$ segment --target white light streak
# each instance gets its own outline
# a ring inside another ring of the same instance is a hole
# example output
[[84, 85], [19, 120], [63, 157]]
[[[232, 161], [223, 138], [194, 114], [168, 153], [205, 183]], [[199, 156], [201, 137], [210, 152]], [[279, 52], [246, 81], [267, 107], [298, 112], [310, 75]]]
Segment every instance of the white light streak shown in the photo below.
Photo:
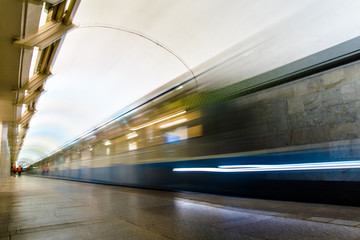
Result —
[[228, 165], [220, 166], [217, 168], [174, 168], [173, 171], [182, 172], [219, 172], [223, 173], [248, 172], [259, 172], [282, 171], [298, 171], [315, 170], [338, 169], [343, 169], [360, 168], [360, 161], [340, 161], [336, 162], [327, 162], [309, 163], [287, 164], [262, 165]]
[[127, 137], [127, 139], [131, 139], [136, 137], [139, 135], [135, 132], [131, 132], [133, 133], [130, 133], [126, 135]]
[[186, 120], [188, 119], [185, 118], [181, 119], [168, 123], [161, 125], [160, 128], [165, 128], [179, 124], [188, 121]]
[[47, 12], [46, 8], [45, 7], [46, 3], [44, 1], [41, 14], [39, 22], [39, 27], [43, 26], [46, 22], [48, 13]]
[[108, 141], [105, 141], [104, 145], [106, 146], [111, 145], [111, 144], [110, 140], [106, 140]]
[[[33, 50], [31, 62], [30, 64], [29, 77], [30, 78], [34, 75], [35, 71], [35, 68], [36, 64], [39, 51], [39, 48], [38, 47], [34, 47]], [[26, 95], [27, 93], [27, 89], [25, 94]]]
[[68, 10], [68, 8], [70, 4], [70, 0], [68, 0], [66, 1], [65, 10]]
[[158, 120], [153, 121], [149, 123], [144, 124], [134, 128], [130, 129], [131, 131], [135, 131], [146, 127], [163, 121], [167, 120], [172, 118], [186, 113], [185, 109], [184, 111], [177, 113], [173, 115], [158, 119]]

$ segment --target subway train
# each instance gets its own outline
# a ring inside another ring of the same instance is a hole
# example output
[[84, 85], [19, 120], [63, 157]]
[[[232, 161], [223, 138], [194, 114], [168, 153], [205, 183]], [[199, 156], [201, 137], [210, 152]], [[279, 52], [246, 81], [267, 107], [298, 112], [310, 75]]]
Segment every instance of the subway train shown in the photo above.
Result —
[[355, 39], [278, 68], [226, 86], [212, 86], [207, 84], [234, 74], [239, 64], [233, 63], [242, 60], [235, 57], [207, 67], [205, 71], [191, 77], [158, 95], [96, 127], [27, 169], [27, 174], [71, 180], [145, 188], [180, 191], [191, 191], [249, 197], [357, 205], [360, 199], [360, 61], [360, 39]]

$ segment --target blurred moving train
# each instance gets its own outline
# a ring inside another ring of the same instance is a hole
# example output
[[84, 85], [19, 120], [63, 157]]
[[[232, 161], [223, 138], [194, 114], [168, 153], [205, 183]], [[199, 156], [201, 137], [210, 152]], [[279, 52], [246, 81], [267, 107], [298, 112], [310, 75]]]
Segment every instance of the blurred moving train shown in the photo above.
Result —
[[245, 196], [319, 202], [325, 202], [347, 204], [359, 204], [360, 157], [360, 61], [360, 39], [357, 38], [274, 70], [228, 86], [215, 88], [199, 84], [199, 78], [216, 81], [234, 72], [240, 65], [233, 63], [241, 60], [233, 57], [216, 65], [209, 66], [208, 70], [180, 84], [85, 134], [63, 148], [30, 167], [28, 173], [41, 174], [64, 179], [158, 189], [194, 191]]

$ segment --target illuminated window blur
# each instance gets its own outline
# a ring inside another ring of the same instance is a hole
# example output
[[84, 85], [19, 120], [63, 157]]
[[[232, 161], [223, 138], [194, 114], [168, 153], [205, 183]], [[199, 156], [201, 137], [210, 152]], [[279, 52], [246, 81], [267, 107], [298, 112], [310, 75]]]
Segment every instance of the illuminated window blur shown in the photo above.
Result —
[[137, 148], [137, 143], [136, 142], [132, 142], [130, 143], [129, 144], [129, 150], [131, 151], [132, 150], [136, 150]]

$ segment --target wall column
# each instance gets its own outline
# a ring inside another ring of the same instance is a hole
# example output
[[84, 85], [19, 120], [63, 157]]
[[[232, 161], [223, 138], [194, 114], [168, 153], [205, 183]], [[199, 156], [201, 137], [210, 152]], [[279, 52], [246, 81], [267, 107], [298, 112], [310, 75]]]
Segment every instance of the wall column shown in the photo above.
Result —
[[0, 122], [0, 186], [4, 185], [3, 184], [10, 175], [10, 154], [8, 142], [8, 128], [6, 123]]

